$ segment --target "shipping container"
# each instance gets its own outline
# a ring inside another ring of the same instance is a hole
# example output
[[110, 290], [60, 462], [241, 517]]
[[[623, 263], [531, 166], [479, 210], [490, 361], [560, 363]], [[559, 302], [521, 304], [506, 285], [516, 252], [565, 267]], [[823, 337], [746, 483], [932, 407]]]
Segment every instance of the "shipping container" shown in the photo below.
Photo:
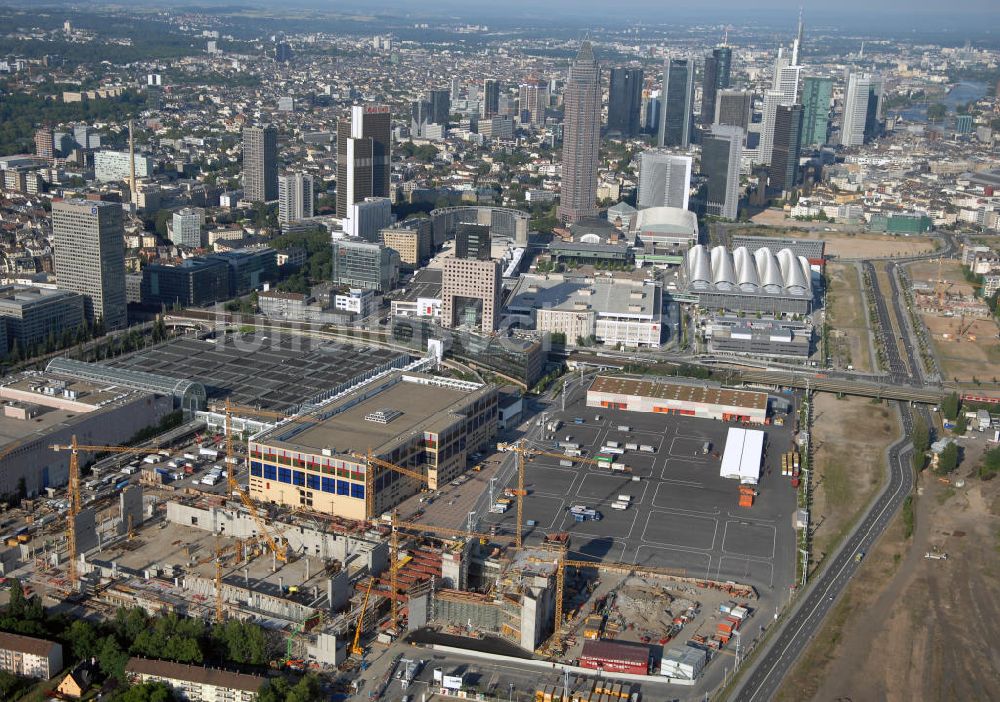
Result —
[[630, 503], [632, 499], [630, 495], [625, 495], [622, 494], [618, 495], [618, 501], [628, 503]]
[[612, 503], [611, 508], [617, 510], [626, 510], [628, 507], [628, 503], [626, 502], [617, 501]]
[[559, 461], [559, 465], [565, 467], [571, 467], [574, 465], [573, 461], [566, 459], [562, 459]]
[[627, 442], [624, 447], [628, 450], [638, 450], [640, 446], [636, 443], [631, 442]]
[[612, 446], [610, 441], [609, 444], [605, 445], [601, 447], [601, 452], [606, 454], [619, 455], [624, 455], [625, 450], [616, 446]]
[[613, 448], [621, 448], [621, 446], [620, 442], [616, 441], [608, 440], [607, 442], [606, 440], [606, 445]]
[[630, 432], [632, 428], [628, 425], [618, 425], [617, 428], [618, 431], [626, 432]]
[[655, 448], [653, 446], [649, 445], [640, 445], [639, 450], [645, 452], [655, 452]]

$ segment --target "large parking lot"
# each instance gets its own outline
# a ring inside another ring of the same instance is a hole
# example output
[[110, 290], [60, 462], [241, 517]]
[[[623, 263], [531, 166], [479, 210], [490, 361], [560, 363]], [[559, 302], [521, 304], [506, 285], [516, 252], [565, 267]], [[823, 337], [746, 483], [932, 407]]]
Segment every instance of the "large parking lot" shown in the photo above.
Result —
[[[619, 458], [632, 472], [616, 474], [601, 466], [579, 463], [571, 467], [560, 465], [560, 459], [538, 455], [526, 464], [525, 520], [538, 523], [529, 530], [529, 543], [552, 531], [570, 531], [574, 556], [684, 570], [688, 576], [745, 582], [764, 590], [789, 585], [794, 575], [794, 526], [795, 494], [788, 479], [780, 476], [780, 454], [789, 448], [791, 436], [788, 428], [768, 426], [766, 456], [757, 499], [751, 509], [738, 507], [738, 482], [719, 477], [720, 458], [730, 424], [704, 419], [587, 408], [582, 397], [564, 411], [548, 412], [546, 421], [561, 420], [562, 426], [554, 434], [541, 426], [531, 426], [531, 446], [559, 453], [553, 442], [566, 441], [582, 444], [585, 457], [593, 457], [608, 440], [654, 446], [654, 453], [628, 450]], [[568, 509], [577, 504], [600, 511], [602, 520], [576, 522]], [[486, 514], [485, 522], [514, 530], [514, 509], [502, 514]], [[611, 508], [621, 494], [631, 496], [631, 504], [625, 511]], [[705, 441], [712, 443], [710, 453], [704, 454]], [[584, 424], [573, 423], [578, 416]], [[617, 429], [628, 425], [628, 432]]]

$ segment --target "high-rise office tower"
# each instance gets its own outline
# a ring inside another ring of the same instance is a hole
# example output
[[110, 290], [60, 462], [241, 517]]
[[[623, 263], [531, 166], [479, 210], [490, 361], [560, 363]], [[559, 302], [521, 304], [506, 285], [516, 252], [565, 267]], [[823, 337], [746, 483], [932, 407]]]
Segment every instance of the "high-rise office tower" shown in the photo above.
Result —
[[481, 116], [486, 117], [491, 117], [499, 114], [499, 106], [500, 82], [495, 79], [485, 79], [483, 82], [483, 95], [481, 105]]
[[779, 105], [776, 112], [774, 136], [772, 148], [772, 154], [768, 170], [770, 189], [777, 192], [788, 192], [797, 184], [799, 152], [802, 125], [803, 111], [801, 104]]
[[688, 209], [692, 167], [692, 157], [653, 151], [645, 151], [640, 156], [640, 167], [637, 205], [639, 209], [664, 206]]
[[570, 67], [564, 94], [563, 156], [560, 204], [557, 211], [559, 218], [565, 222], [576, 222], [583, 218], [597, 216], [596, 192], [599, 155], [601, 98], [600, 91], [600, 72], [590, 41], [584, 41], [575, 59]]
[[314, 193], [314, 181], [312, 175], [296, 172], [279, 176], [278, 199], [279, 203], [278, 220], [280, 224], [287, 224], [294, 221], [313, 217]]
[[277, 62], [287, 62], [292, 60], [293, 54], [291, 47], [286, 41], [280, 41], [275, 44], [274, 51], [274, 57]]
[[450, 94], [451, 100], [456, 100], [460, 99], [461, 95], [461, 82], [460, 78], [456, 76], [451, 78], [450, 85]]
[[829, 116], [831, 103], [833, 80], [828, 78], [812, 77], [807, 77], [803, 79], [802, 94], [803, 116], [802, 137], [800, 143], [800, 147], [813, 146], [820, 146], [826, 144], [829, 136]]
[[439, 89], [441, 90], [430, 90], [428, 95], [431, 108], [431, 123], [447, 125], [450, 117], [450, 94], [449, 90]]
[[731, 71], [732, 51], [730, 47], [720, 47], [712, 50], [712, 54], [705, 58], [703, 87], [701, 109], [701, 123], [708, 126], [714, 122], [718, 91], [729, 87], [731, 80]]
[[347, 217], [349, 206], [370, 197], [389, 197], [390, 168], [391, 118], [389, 107], [378, 105], [352, 106], [351, 118], [341, 120], [338, 126], [337, 190], [336, 213], [339, 218]]
[[749, 125], [753, 99], [752, 93], [748, 91], [736, 90], [720, 90], [717, 97], [714, 124], [733, 126], [737, 126], [746, 131]]
[[520, 110], [522, 115], [527, 111], [527, 122], [532, 125], [539, 125], [544, 124], [546, 111], [549, 101], [549, 92], [548, 83], [533, 76], [520, 86], [519, 93]]
[[666, 59], [663, 76], [662, 108], [660, 112], [659, 145], [685, 148], [689, 146], [692, 126], [692, 117], [694, 86], [694, 62], [689, 59]]
[[243, 128], [243, 166], [245, 199], [254, 202], [266, 202], [277, 198], [277, 179], [278, 173], [277, 150], [277, 129], [272, 126], [248, 126]]
[[464, 259], [491, 260], [491, 233], [490, 226], [485, 224], [459, 223], [456, 229], [455, 257]]
[[611, 69], [609, 88], [607, 128], [609, 132], [615, 132], [625, 137], [634, 137], [638, 135], [640, 130], [640, 114], [643, 84], [643, 73], [641, 68], [634, 68], [625, 67]]
[[411, 102], [411, 116], [410, 131], [412, 137], [423, 137], [426, 128], [432, 121], [432, 110], [430, 102], [423, 100], [415, 100]]
[[651, 134], [658, 134], [659, 128], [660, 112], [661, 106], [660, 97], [655, 91], [652, 95], [645, 99], [643, 106], [642, 123], [642, 128], [644, 132]]
[[44, 127], [37, 130], [34, 137], [36, 155], [41, 158], [52, 159], [55, 155], [55, 143], [53, 130], [49, 127]]
[[442, 300], [441, 326], [445, 328], [467, 327], [480, 329], [484, 332], [496, 331], [501, 312], [502, 284], [500, 264], [496, 261], [471, 259], [447, 258], [443, 264], [441, 296]]
[[799, 77], [802, 66], [790, 65], [788, 58], [780, 51], [776, 63], [772, 89], [766, 92], [764, 96], [759, 153], [759, 162], [765, 164], [770, 163], [774, 134], [776, 110], [779, 105], [790, 105], [798, 103], [799, 93]]
[[123, 210], [121, 204], [77, 199], [53, 202], [52, 219], [55, 254], [55, 271], [59, 289], [80, 293], [85, 296], [85, 313], [89, 324], [101, 319], [106, 329], [118, 329], [127, 326], [126, 278], [125, 274]]
[[708, 214], [735, 220], [738, 214], [740, 165], [742, 148], [743, 130], [738, 126], [714, 125], [702, 141], [701, 172], [707, 179], [707, 195], [706, 210]]
[[799, 65], [799, 57], [802, 45], [803, 39], [804, 28], [802, 7], [800, 6], [796, 39], [794, 40], [791, 61], [792, 65]]
[[877, 124], [880, 117], [880, 107], [882, 91], [881, 78], [869, 73], [850, 73], [844, 103], [844, 112], [841, 133], [841, 143], [845, 146], [855, 146], [864, 144], [877, 133]]

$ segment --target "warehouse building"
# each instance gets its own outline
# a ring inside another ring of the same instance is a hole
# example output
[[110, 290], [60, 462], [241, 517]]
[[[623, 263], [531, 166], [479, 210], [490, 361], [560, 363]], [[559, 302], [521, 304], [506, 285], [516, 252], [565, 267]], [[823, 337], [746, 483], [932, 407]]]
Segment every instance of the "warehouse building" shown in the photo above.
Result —
[[763, 246], [751, 254], [749, 249], [741, 247], [731, 252], [721, 245], [709, 251], [704, 245], [695, 245], [686, 254], [682, 271], [681, 285], [684, 292], [695, 297], [702, 308], [742, 312], [761, 312], [776, 316], [783, 314], [809, 315], [813, 304], [812, 274], [809, 260], [802, 256], [797, 256], [789, 249], [783, 249], [776, 254]]
[[772, 320], [735, 317], [719, 317], [708, 320], [705, 326], [705, 336], [709, 343], [710, 350], [717, 353], [747, 355], [767, 358], [780, 357], [806, 359], [810, 355], [811, 326], [805, 323], [788, 320]]
[[650, 650], [647, 645], [617, 641], [601, 640], [585, 640], [579, 662], [580, 667], [599, 670], [612, 673], [616, 672], [640, 675], [649, 675]]
[[731, 427], [728, 431], [726, 442], [720, 468], [720, 477], [738, 480], [742, 483], [755, 485], [759, 481], [761, 464], [763, 459], [765, 439], [765, 432], [758, 430], [749, 430], [736, 427]]
[[645, 380], [614, 376], [597, 376], [587, 392], [587, 406], [640, 412], [672, 414], [715, 419], [725, 421], [737, 421], [764, 424], [767, 413], [767, 397], [766, 393], [709, 386]]
[[360, 521], [385, 512], [420, 490], [423, 482], [396, 472], [377, 468], [373, 472], [374, 494], [366, 495], [368, 464], [365, 453], [424, 475], [431, 490], [453, 479], [466, 470], [467, 455], [484, 447], [497, 431], [497, 393], [494, 387], [414, 373], [397, 371], [342, 396], [313, 413], [314, 420], [286, 423], [257, 436], [250, 443], [250, 491], [254, 498]]
[[760, 248], [765, 248], [776, 256], [782, 249], [789, 249], [796, 257], [805, 257], [813, 269], [818, 271], [822, 268], [825, 258], [825, 240], [787, 238], [763, 237], [744, 235], [733, 235], [730, 240], [730, 245], [733, 250], [743, 247], [751, 251], [755, 251]]
[[0, 387], [0, 402], [4, 402], [0, 419], [0, 495], [12, 495], [18, 492], [21, 480], [28, 495], [37, 495], [47, 487], [65, 485], [68, 480], [69, 452], [52, 452], [51, 444], [69, 444], [74, 434], [92, 444], [116, 445], [133, 437], [138, 431], [155, 425], [175, 407], [169, 392], [144, 392], [116, 382], [85, 379], [72, 372], [60, 373], [50, 369], [53, 363], [67, 359], [54, 359], [48, 371], [8, 376]]

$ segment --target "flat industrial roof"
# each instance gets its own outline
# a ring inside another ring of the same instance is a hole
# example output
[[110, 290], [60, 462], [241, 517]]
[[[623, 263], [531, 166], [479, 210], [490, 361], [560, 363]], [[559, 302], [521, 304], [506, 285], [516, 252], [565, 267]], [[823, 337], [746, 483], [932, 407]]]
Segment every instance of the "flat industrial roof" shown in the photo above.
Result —
[[749, 430], [735, 427], [731, 427], [728, 431], [725, 447], [720, 466], [720, 476], [729, 479], [738, 479], [742, 482], [755, 484], [759, 481], [764, 443], [764, 432], [759, 430]]
[[[448, 383], [423, 384], [402, 379], [408, 377], [401, 374], [387, 379], [377, 386], [367, 386], [362, 390], [367, 397], [351, 394], [333, 403], [322, 413], [336, 412], [313, 425], [283, 425], [256, 438], [257, 443], [316, 453], [328, 448], [334, 454], [375, 451], [396, 439], [427, 431], [436, 431], [452, 423], [457, 415], [451, 409], [458, 403], [479, 391]], [[368, 414], [383, 411], [389, 416], [399, 413], [386, 423], [365, 419]]]
[[703, 385], [669, 383], [610, 376], [597, 376], [589, 389], [595, 392], [611, 393], [670, 400], [767, 410], [767, 394], [759, 392], [727, 389]]
[[[580, 279], [568, 279], [561, 276], [546, 277], [526, 275], [522, 277], [514, 293], [507, 304], [507, 308], [542, 309], [553, 309], [561, 311], [584, 311], [593, 310], [599, 313], [623, 315], [654, 316], [659, 311], [660, 297], [654, 285], [638, 285], [602, 279], [591, 281]], [[630, 310], [631, 306], [638, 306], [639, 310]]]
[[234, 338], [228, 336], [218, 342], [188, 338], [179, 338], [107, 363], [110, 367], [127, 368], [201, 382], [205, 386], [209, 402], [227, 397], [237, 404], [281, 412], [290, 410], [337, 387], [354, 382], [383, 367], [402, 366], [410, 360], [408, 355], [389, 350], [318, 341], [305, 337], [282, 334], [273, 335], [253, 333]]

